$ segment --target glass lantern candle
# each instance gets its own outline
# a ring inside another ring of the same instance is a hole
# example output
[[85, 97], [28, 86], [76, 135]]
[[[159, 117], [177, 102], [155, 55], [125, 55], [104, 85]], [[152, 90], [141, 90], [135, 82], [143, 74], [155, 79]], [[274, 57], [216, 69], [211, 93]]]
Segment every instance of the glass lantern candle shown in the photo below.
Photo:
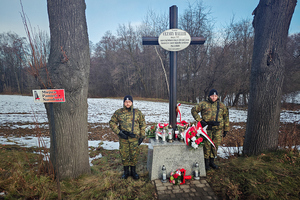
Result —
[[162, 171], [162, 180], [160, 180], [164, 183], [168, 182], [167, 181], [167, 175], [166, 168], [163, 164]]
[[162, 143], [166, 143], [166, 131], [164, 129], [162, 132]]
[[194, 166], [194, 178], [195, 180], [199, 180], [200, 178], [200, 170], [198, 162], [196, 162]]
[[159, 140], [158, 132], [156, 130], [155, 135], [155, 142], [158, 142]]
[[175, 133], [175, 141], [178, 141], [178, 138], [179, 132], [176, 126]]
[[172, 135], [173, 137], [172, 130], [173, 132], [172, 128], [172, 127], [173, 126], [169, 125], [168, 130], [168, 142], [173, 142], [173, 138]]

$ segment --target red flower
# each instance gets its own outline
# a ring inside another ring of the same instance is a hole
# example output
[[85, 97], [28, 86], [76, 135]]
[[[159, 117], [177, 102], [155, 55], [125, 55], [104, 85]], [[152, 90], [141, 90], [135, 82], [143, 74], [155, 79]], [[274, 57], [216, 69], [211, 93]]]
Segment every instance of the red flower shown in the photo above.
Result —
[[159, 123], [158, 124], [159, 128], [164, 128], [164, 126]]
[[201, 137], [197, 139], [201, 140], [200, 141], [200, 143], [203, 142], [203, 138]]
[[199, 138], [195, 140], [195, 143], [199, 145], [203, 140], [202, 136], [201, 138], [200, 136]]
[[190, 133], [189, 132], [186, 136], [186, 139], [190, 139], [191, 137]]
[[192, 130], [191, 135], [195, 137], [196, 136], [196, 132], [194, 130], [193, 132]]
[[173, 176], [175, 179], [178, 178], [178, 174], [176, 172]]

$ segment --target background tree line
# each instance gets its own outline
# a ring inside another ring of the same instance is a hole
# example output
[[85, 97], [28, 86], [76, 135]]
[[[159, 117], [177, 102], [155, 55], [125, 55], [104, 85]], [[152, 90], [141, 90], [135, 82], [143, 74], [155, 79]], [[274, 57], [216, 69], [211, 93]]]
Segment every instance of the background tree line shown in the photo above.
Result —
[[[190, 5], [179, 18], [179, 28], [185, 30], [192, 36], [203, 36], [207, 39], [204, 45], [193, 45], [178, 53], [177, 86], [178, 101], [196, 102], [203, 99], [208, 93], [211, 88], [216, 88], [223, 101], [227, 102], [229, 106], [247, 105], [250, 84], [249, 82], [252, 57], [254, 36], [252, 20], [243, 19], [237, 22], [233, 20], [218, 34], [213, 32], [213, 21], [208, 10], [199, 3], [192, 6]], [[90, 43], [90, 49], [91, 59], [89, 85], [89, 97], [117, 97], [129, 94], [140, 97], [168, 99], [169, 63], [169, 53], [158, 46], [142, 46], [142, 36], [158, 36], [170, 27], [168, 14], [157, 14], [149, 10], [141, 26], [133, 26], [129, 23], [120, 25], [115, 35], [108, 31], [97, 44]], [[27, 40], [13, 33], [1, 33], [0, 38], [0, 94], [31, 94], [31, 89], [37, 89], [36, 78], [30, 67], [35, 64], [32, 56], [32, 48]], [[283, 94], [300, 91], [300, 33], [289, 35], [285, 60], [285, 76]], [[50, 50], [50, 39], [46, 33], [40, 32], [33, 37], [36, 41], [37, 46], [44, 47], [40, 50], [47, 54]]]

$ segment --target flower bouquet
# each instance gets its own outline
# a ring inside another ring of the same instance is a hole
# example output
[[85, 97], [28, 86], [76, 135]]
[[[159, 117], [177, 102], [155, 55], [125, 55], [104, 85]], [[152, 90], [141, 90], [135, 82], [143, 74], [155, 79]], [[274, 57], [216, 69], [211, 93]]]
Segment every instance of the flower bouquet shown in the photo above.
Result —
[[[158, 123], [156, 129], [156, 135], [157, 133], [159, 137], [163, 138], [163, 133], [167, 134], [168, 132], [168, 123]], [[165, 136], [166, 138], [166, 135]]]
[[145, 129], [145, 133], [146, 137], [151, 138], [155, 137], [156, 131], [156, 126], [158, 125], [155, 124], [151, 126], [149, 126]]
[[199, 121], [195, 127], [193, 124], [193, 126], [189, 128], [183, 133], [182, 134], [183, 139], [184, 137], [185, 142], [187, 145], [192, 147], [195, 149], [197, 149], [199, 146], [204, 144], [203, 140], [206, 139], [215, 147], [214, 143], [213, 142], [209, 137], [202, 127], [200, 122]]
[[198, 133], [194, 126], [193, 126], [186, 130], [186, 132], [185, 139], [187, 144], [195, 149], [196, 149], [200, 146], [198, 145], [202, 145], [204, 144], [203, 141], [203, 137], [199, 134], [201, 133]]
[[171, 172], [170, 175], [170, 183], [174, 184], [175, 185], [176, 185], [181, 184], [179, 185], [185, 184], [185, 180], [191, 179], [192, 177], [191, 175], [187, 176], [186, 175], [186, 171], [183, 167], [182, 169], [178, 169], [174, 172]]

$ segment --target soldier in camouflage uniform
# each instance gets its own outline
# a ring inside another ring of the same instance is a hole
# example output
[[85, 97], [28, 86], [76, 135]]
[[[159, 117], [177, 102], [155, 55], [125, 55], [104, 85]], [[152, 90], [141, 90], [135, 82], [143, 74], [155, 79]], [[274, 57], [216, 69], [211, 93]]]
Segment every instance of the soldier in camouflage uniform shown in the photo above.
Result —
[[[212, 89], [209, 93], [207, 100], [201, 102], [197, 105], [193, 107], [191, 111], [192, 115], [196, 121], [200, 122], [203, 128], [208, 125], [207, 129], [207, 133], [214, 143], [216, 147], [216, 149], [211, 145], [209, 141], [205, 140], [204, 143], [204, 150], [205, 166], [206, 170], [209, 170], [211, 166], [213, 169], [217, 169], [219, 167], [214, 163], [214, 159], [217, 155], [217, 149], [221, 142], [222, 138], [222, 132], [224, 138], [230, 129], [229, 124], [229, 114], [228, 109], [223, 103], [219, 101], [218, 94], [216, 90]], [[202, 119], [198, 114], [200, 111]]]
[[[124, 96], [124, 106], [116, 111], [111, 118], [109, 122], [110, 127], [114, 133], [118, 134], [120, 147], [119, 149], [122, 161], [124, 168], [124, 173], [121, 178], [126, 180], [130, 174], [135, 179], [139, 179], [139, 176], [136, 171], [137, 158], [139, 154], [139, 146], [142, 142], [144, 138], [146, 125], [144, 116], [139, 109], [133, 109], [133, 99], [130, 95]], [[132, 128], [133, 112], [134, 114], [134, 126], [132, 130]], [[131, 170], [131, 174], [129, 171], [129, 165]]]

